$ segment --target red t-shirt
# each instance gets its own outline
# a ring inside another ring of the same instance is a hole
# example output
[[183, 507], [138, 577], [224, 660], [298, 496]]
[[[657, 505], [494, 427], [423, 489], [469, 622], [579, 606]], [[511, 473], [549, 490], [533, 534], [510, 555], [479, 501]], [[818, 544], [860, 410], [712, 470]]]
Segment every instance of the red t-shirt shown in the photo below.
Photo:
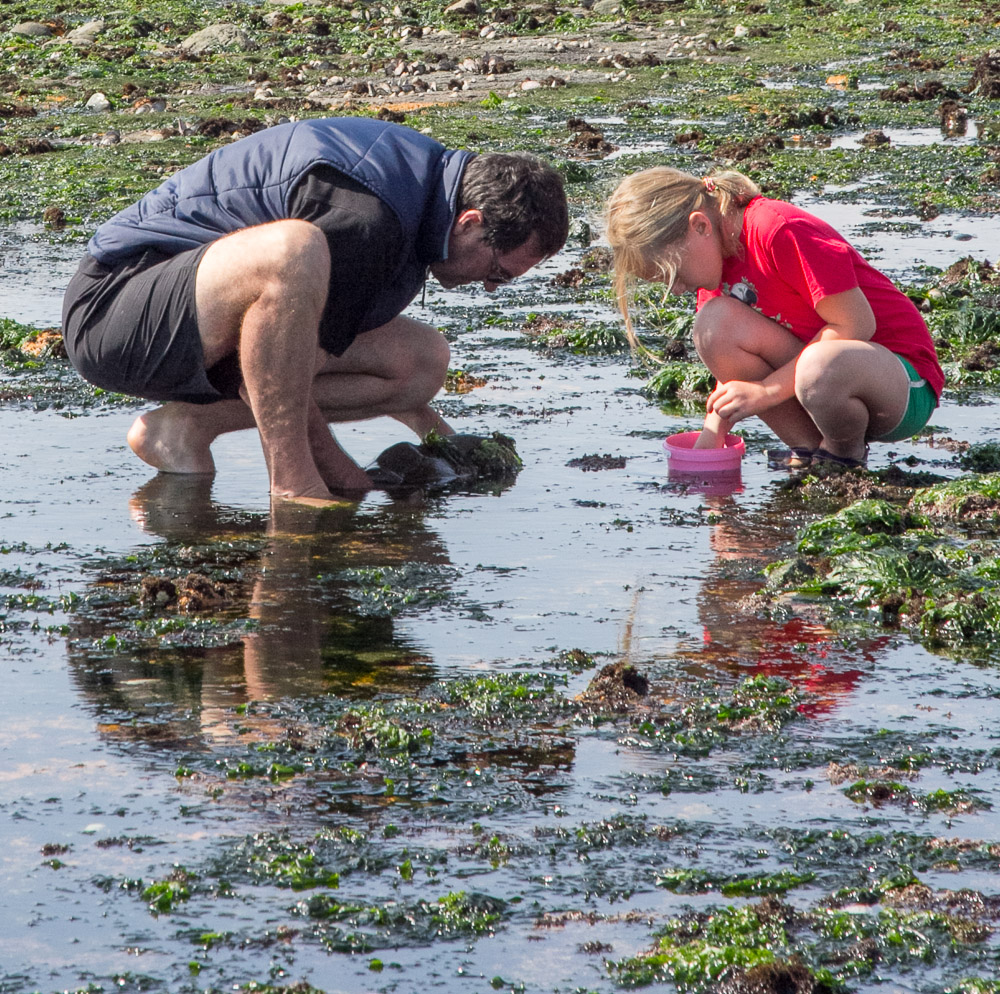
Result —
[[830, 225], [790, 203], [757, 196], [746, 206], [741, 237], [742, 254], [724, 260], [721, 286], [714, 291], [698, 290], [697, 308], [713, 297], [726, 293], [748, 303], [765, 316], [777, 321], [804, 342], [809, 342], [825, 323], [815, 310], [815, 304], [825, 297], [859, 287], [873, 310], [877, 330], [871, 340], [908, 360], [931, 387], [939, 399], [945, 381], [927, 326], [914, 304], [887, 277], [874, 268]]

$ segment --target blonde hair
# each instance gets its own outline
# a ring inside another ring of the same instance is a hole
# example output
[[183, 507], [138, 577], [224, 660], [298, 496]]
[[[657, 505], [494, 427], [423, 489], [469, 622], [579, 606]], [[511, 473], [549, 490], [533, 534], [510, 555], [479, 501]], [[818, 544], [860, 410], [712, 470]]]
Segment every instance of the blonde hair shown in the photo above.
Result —
[[722, 229], [725, 255], [730, 256], [739, 251], [740, 222], [743, 209], [761, 191], [757, 184], [739, 172], [727, 171], [703, 178], [670, 167], [660, 166], [640, 171], [624, 178], [608, 200], [605, 213], [605, 232], [614, 254], [614, 284], [618, 305], [624, 318], [628, 337], [634, 349], [639, 347], [632, 323], [630, 308], [637, 279], [650, 279], [650, 270], [657, 273], [656, 279], [666, 284], [668, 294], [676, 276], [679, 260], [671, 255], [669, 247], [686, 237], [690, 213], [703, 210]]

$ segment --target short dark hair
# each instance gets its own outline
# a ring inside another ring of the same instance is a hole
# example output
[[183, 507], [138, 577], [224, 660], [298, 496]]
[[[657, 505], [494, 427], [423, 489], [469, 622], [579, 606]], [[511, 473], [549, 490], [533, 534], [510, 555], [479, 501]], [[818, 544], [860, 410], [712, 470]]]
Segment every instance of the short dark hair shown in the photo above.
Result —
[[500, 252], [510, 252], [524, 244], [534, 235], [541, 252], [546, 258], [559, 251], [566, 242], [569, 228], [568, 210], [562, 175], [551, 166], [534, 156], [525, 154], [485, 153], [471, 159], [464, 170], [458, 198], [458, 213], [473, 208], [482, 212], [485, 230], [484, 239], [493, 248]]

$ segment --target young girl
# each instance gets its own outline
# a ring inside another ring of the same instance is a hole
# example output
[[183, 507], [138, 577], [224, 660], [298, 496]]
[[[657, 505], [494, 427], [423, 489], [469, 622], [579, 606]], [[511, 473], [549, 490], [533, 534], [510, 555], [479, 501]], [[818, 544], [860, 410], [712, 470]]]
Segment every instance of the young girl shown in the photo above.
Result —
[[663, 282], [673, 294], [698, 291], [693, 337], [699, 355], [719, 382], [708, 398], [706, 423], [695, 447], [721, 446], [732, 424], [752, 415], [760, 416], [791, 450], [790, 464], [796, 468], [823, 461], [848, 467], [865, 465], [869, 440], [894, 441], [912, 436], [928, 422], [945, 382], [927, 327], [913, 303], [825, 222], [787, 202], [765, 198], [750, 179], [732, 170], [702, 179], [668, 167], [654, 167], [626, 177], [611, 196], [606, 213], [607, 236], [613, 249], [618, 298], [631, 341], [636, 342], [629, 314], [630, 290], [636, 278]]

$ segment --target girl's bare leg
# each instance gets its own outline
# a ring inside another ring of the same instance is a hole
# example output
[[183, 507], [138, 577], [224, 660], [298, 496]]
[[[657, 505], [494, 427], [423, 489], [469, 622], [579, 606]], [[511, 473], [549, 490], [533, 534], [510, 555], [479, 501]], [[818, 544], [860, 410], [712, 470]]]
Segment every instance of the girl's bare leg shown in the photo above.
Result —
[[865, 341], [826, 341], [812, 344], [804, 349], [796, 366], [795, 388], [797, 400], [808, 413], [822, 435], [820, 445], [834, 455], [859, 460], [864, 458], [866, 441], [889, 432], [901, 422], [909, 401], [909, 378], [898, 358], [883, 346]]
[[[720, 383], [735, 380], [760, 382], [773, 372], [796, 358], [803, 350], [803, 343], [783, 327], [739, 301], [724, 296], [710, 300], [698, 313], [694, 328], [695, 345], [702, 360]], [[815, 423], [795, 397], [761, 413], [760, 417], [785, 444], [791, 447], [814, 449], [819, 446], [822, 436]], [[713, 435], [720, 433], [722, 438], [732, 426], [711, 413], [706, 420], [706, 429]]]

